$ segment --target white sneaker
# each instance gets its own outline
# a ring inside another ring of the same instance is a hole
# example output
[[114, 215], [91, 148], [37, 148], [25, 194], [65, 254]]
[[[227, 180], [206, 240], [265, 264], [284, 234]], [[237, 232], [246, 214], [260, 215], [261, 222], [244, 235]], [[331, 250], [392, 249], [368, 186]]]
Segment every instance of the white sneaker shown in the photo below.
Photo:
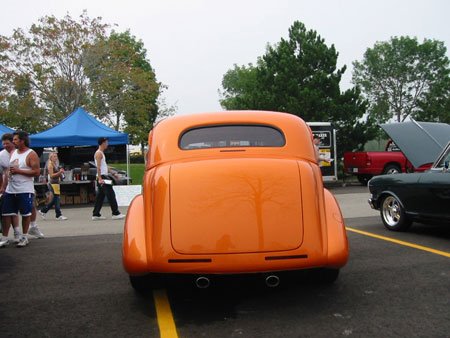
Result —
[[20, 240], [21, 235], [18, 231], [17, 234], [15, 231], [14, 236], [14, 238], [13, 243], [17, 244]]
[[117, 220], [122, 219], [126, 217], [126, 215], [122, 214], [117, 214], [119, 215], [114, 215], [111, 217], [113, 220]]
[[28, 238], [26, 236], [22, 236], [19, 241], [20, 242], [16, 244], [16, 247], [24, 247], [28, 245], [29, 243]]
[[46, 218], [46, 213], [45, 213], [40, 210], [38, 210], [38, 212], [42, 218], [43, 219], [45, 220]]
[[93, 221], [104, 220], [107, 218], [103, 216], [92, 216], [92, 219]]
[[1, 240], [0, 238], [0, 248], [8, 246], [10, 243], [11, 242], [7, 239]]
[[58, 221], [63, 221], [68, 219], [68, 218], [62, 215], [58, 217], [55, 219]]
[[[44, 234], [43, 234], [37, 226], [33, 227], [30, 227], [28, 233], [28, 234], [36, 237], [37, 238], [45, 238]], [[20, 244], [20, 241], [19, 242]]]

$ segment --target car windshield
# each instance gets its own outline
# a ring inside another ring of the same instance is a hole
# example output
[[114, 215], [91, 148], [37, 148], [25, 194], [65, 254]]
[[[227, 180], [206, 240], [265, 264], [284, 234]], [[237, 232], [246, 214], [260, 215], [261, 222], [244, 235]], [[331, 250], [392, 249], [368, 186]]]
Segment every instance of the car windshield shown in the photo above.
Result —
[[179, 144], [180, 148], [185, 150], [211, 148], [238, 147], [281, 147], [285, 145], [285, 138], [281, 131], [271, 126], [257, 125], [218, 125], [214, 126], [202, 127], [188, 130], [181, 136]]

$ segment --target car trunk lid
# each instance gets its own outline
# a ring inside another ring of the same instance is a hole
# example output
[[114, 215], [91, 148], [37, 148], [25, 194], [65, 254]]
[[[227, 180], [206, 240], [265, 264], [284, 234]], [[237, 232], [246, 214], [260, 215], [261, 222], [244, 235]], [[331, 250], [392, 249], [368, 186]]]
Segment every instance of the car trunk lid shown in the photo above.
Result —
[[299, 169], [296, 160], [241, 158], [239, 159], [226, 159], [208, 160], [180, 163], [171, 166], [170, 178], [171, 236], [173, 248], [178, 252], [184, 254], [208, 254], [262, 252], [288, 250], [297, 248], [301, 245], [303, 238], [301, 190]]

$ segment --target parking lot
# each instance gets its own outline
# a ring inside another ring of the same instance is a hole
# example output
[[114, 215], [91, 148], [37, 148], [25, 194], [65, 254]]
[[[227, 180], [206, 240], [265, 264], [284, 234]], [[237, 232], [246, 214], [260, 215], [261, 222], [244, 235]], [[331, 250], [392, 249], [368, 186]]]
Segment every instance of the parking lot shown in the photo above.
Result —
[[67, 223], [41, 220], [40, 225], [49, 238], [32, 241], [29, 247], [21, 249], [11, 247], [0, 250], [0, 327], [2, 337], [116, 336], [121, 337], [385, 337], [450, 337], [450, 228], [445, 226], [427, 226], [415, 224], [408, 233], [395, 233], [385, 230], [379, 217], [366, 203], [367, 188], [354, 186], [331, 189], [341, 205], [346, 222], [350, 247], [350, 259], [334, 285], [314, 285], [301, 278], [282, 279], [279, 288], [270, 289], [265, 286], [262, 279], [243, 280], [214, 284], [206, 290], [198, 290], [188, 281], [170, 284], [145, 296], [135, 295], [121, 266], [121, 221], [90, 222], [88, 208], [69, 209], [64, 213], [72, 219]]

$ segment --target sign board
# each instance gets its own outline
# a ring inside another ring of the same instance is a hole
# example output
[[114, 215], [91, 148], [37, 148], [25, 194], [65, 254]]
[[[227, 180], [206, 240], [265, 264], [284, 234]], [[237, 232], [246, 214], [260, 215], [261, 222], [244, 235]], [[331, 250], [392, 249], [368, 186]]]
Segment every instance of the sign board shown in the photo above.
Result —
[[321, 169], [324, 182], [325, 181], [337, 181], [337, 162], [336, 158], [337, 154], [336, 147], [336, 131], [333, 127], [330, 122], [307, 122], [307, 123], [311, 129], [313, 134], [319, 136], [320, 140], [319, 148], [320, 160], [319, 165]]
[[114, 185], [113, 188], [115, 192], [116, 196], [116, 199], [119, 206], [129, 206], [134, 197], [142, 193], [142, 186], [140, 185]]

